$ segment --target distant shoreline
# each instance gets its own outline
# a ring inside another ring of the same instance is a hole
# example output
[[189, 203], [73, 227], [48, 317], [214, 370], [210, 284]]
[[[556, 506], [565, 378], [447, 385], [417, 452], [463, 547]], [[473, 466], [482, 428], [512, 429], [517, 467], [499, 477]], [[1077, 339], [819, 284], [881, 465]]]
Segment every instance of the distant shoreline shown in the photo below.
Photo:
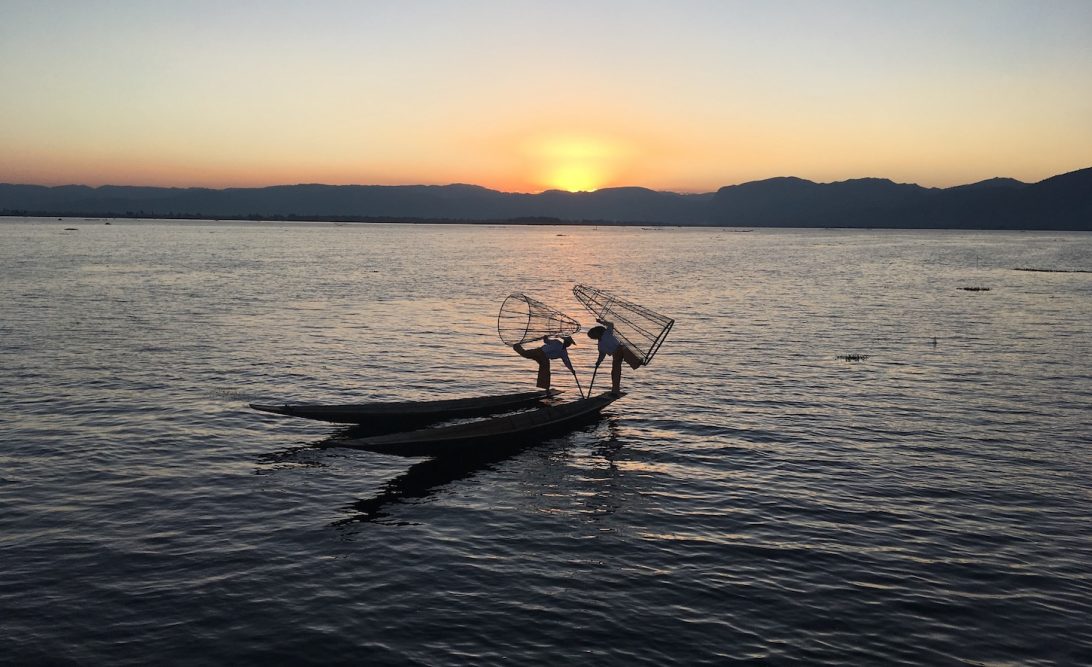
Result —
[[317, 184], [220, 189], [113, 186], [47, 186], [0, 184], [0, 215], [15, 216], [182, 220], [220, 220], [282, 222], [457, 224], [690, 227], [1092, 230], [1092, 166], [1029, 184], [1003, 177], [942, 190], [877, 178], [865, 178], [820, 184], [795, 177], [779, 177], [722, 188], [712, 193], [688, 195], [628, 187], [582, 192], [548, 191], [536, 194], [505, 193], [471, 185], [423, 186], [333, 186]]
[[556, 218], [471, 219], [356, 216], [261, 216], [257, 215], [243, 216], [167, 215], [138, 215], [134, 214], [22, 212], [0, 211], [0, 218], [30, 218], [96, 221], [129, 220], [202, 221], [213, 222], [297, 222], [375, 224], [450, 224], [483, 225], [548, 226], [702, 227], [724, 227], [720, 225], [666, 223], [649, 221], [581, 220], [567, 220]]
[[827, 229], [873, 231], [993, 231], [1016, 232], [1092, 232], [1086, 229], [1035, 227], [1018, 228], [1010, 227], [968, 226], [961, 227], [885, 225], [880, 224], [864, 227], [849, 224], [843, 225], [741, 225], [668, 223], [647, 221], [569, 220], [545, 218], [491, 219], [401, 218], [352, 216], [228, 216], [214, 217], [194, 215], [116, 215], [96, 213], [31, 213], [0, 211], [0, 218], [35, 218], [45, 220], [72, 222], [97, 222], [108, 223], [115, 220], [125, 220], [257, 223], [270, 222], [304, 223], [442, 225], [521, 226], [606, 227], [721, 229], [736, 232], [749, 232], [758, 229]]

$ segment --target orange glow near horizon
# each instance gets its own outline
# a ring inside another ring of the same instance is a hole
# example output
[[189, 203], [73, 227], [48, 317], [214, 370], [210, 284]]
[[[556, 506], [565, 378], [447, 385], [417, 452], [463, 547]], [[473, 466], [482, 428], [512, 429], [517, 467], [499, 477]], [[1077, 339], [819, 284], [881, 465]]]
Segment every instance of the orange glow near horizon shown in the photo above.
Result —
[[277, 11], [261, 11], [247, 3], [151, 3], [135, 0], [69, 4], [59, 13], [51, 3], [5, 3], [0, 36], [0, 183], [230, 188], [319, 183], [334, 185], [475, 185], [504, 192], [589, 191], [615, 186], [697, 193], [775, 176], [794, 176], [822, 183], [870, 176], [931, 187], [949, 187], [1001, 176], [1032, 182], [1091, 165], [1092, 60], [1087, 57], [1092, 2], [1065, 0], [1031, 8], [1017, 3], [880, 3], [868, 13], [849, 0], [826, 3], [711, 3], [583, 3], [578, 21], [565, 3], [431, 2], [427, 13], [396, 3], [277, 3]]
[[551, 172], [546, 180], [547, 184], [552, 188], [571, 192], [594, 191], [603, 186], [602, 176], [592, 166], [576, 164], [559, 166]]
[[632, 159], [635, 152], [630, 146], [618, 140], [592, 136], [548, 135], [524, 141], [522, 147], [525, 161], [531, 166], [531, 182], [536, 190], [557, 189], [573, 192], [582, 191], [593, 191], [606, 186], [615, 184], [627, 161]]

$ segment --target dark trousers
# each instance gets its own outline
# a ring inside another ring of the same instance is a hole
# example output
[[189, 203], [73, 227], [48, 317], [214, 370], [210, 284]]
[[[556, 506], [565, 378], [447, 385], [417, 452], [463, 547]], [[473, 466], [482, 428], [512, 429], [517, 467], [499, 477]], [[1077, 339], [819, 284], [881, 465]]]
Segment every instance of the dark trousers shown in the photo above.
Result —
[[612, 391], [616, 392], [620, 391], [620, 385], [622, 373], [622, 364], [624, 360], [631, 368], [636, 369], [641, 366], [641, 360], [634, 352], [624, 345], [619, 345], [612, 356], [612, 367], [611, 371], [612, 387]]
[[523, 357], [537, 361], [539, 366], [538, 371], [536, 386], [542, 389], [550, 389], [551, 379], [550, 361], [541, 348], [536, 348], [529, 350], [524, 349], [521, 344], [516, 344], [512, 348]]

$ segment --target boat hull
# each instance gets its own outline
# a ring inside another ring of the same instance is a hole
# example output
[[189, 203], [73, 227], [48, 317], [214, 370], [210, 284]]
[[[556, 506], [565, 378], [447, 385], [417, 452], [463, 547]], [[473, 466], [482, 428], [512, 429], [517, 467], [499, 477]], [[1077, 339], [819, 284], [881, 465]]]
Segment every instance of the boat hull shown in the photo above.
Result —
[[527, 392], [500, 395], [426, 401], [383, 402], [351, 404], [267, 404], [251, 403], [249, 407], [260, 411], [283, 415], [337, 423], [355, 424], [373, 429], [419, 428], [443, 420], [483, 416], [531, 406], [541, 401], [558, 395], [560, 390], [551, 390]]
[[607, 392], [602, 394], [562, 404], [546, 406], [510, 415], [505, 415], [467, 423], [378, 436], [328, 441], [322, 446], [333, 447], [346, 447], [407, 456], [439, 456], [461, 454], [471, 451], [493, 450], [499, 447], [517, 447], [561, 432], [565, 432], [598, 417], [601, 411], [621, 396]]

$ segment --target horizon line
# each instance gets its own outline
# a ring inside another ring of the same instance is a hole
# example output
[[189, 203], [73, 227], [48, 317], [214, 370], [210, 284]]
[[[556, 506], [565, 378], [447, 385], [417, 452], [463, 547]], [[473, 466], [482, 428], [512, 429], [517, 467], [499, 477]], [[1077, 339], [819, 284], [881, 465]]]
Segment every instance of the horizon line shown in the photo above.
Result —
[[1006, 176], [995, 176], [971, 182], [948, 186], [926, 186], [910, 182], [899, 182], [882, 176], [867, 176], [828, 181], [815, 181], [801, 177], [788, 175], [763, 178], [723, 185], [713, 190], [699, 191], [660, 189], [638, 185], [628, 185], [608, 186], [591, 190], [577, 190], [573, 191], [556, 188], [549, 188], [535, 192], [500, 190], [477, 184], [462, 182], [438, 183], [412, 183], [390, 184], [348, 183], [339, 184], [316, 182], [279, 183], [264, 185], [240, 186], [152, 185], [106, 183], [99, 185], [89, 185], [82, 183], [67, 183], [55, 185], [3, 182], [0, 185], [40, 187], [49, 188], [80, 187], [95, 189], [114, 187], [172, 189], [181, 190], [257, 190], [281, 187], [321, 186], [326, 187], [366, 187], [389, 188], [430, 187], [442, 188], [459, 186], [478, 188], [502, 194], [529, 195], [533, 196], [553, 192], [572, 194], [589, 194], [602, 191], [626, 189], [637, 189], [660, 193], [693, 196], [715, 194], [719, 189], [773, 180], [795, 179], [822, 185], [868, 180], [888, 181], [900, 185], [912, 185], [923, 188], [940, 190], [977, 184], [995, 180], [1010, 180], [1029, 185], [1059, 176], [1092, 168], [1091, 166], [1058, 173], [1038, 181], [1029, 182]]

